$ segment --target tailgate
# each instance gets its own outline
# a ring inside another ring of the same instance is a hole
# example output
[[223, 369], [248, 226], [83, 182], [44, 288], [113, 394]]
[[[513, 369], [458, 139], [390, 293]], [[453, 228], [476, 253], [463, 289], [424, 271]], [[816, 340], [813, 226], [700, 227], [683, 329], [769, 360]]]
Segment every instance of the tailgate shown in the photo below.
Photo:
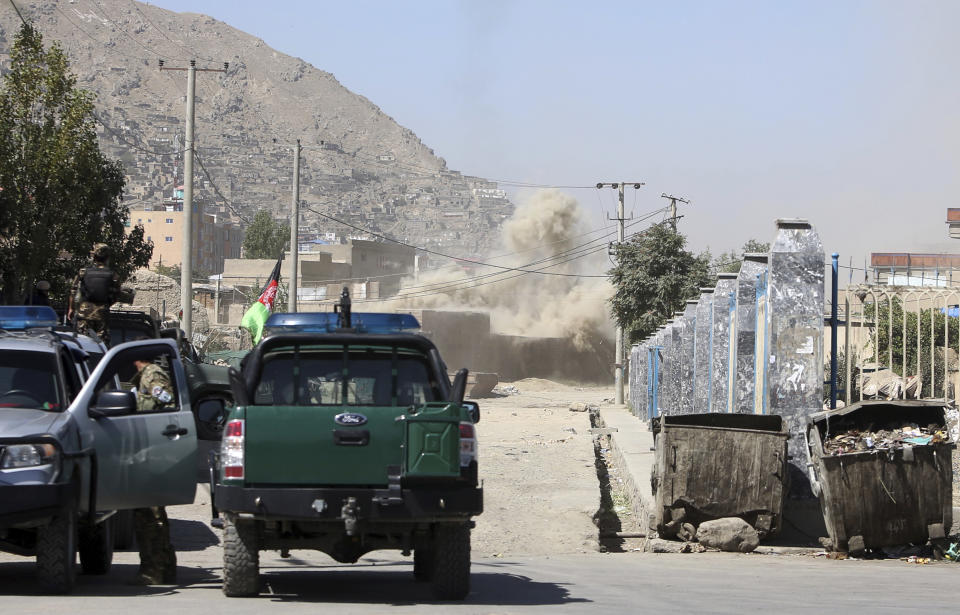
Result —
[[[247, 484], [387, 486], [388, 482], [388, 466], [401, 466], [403, 458], [404, 423], [395, 420], [406, 408], [400, 407], [284, 406], [251, 406], [246, 411], [245, 474]], [[335, 416], [345, 412], [354, 416], [359, 415], [367, 420], [362, 424], [343, 425], [335, 422]]]

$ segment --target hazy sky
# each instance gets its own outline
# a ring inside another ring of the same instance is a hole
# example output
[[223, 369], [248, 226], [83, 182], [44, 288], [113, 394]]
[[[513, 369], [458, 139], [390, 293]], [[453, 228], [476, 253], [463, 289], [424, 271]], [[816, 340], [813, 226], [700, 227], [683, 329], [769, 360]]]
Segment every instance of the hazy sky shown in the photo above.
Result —
[[[709, 246], [715, 253], [737, 247], [750, 238], [772, 240], [775, 217], [807, 217], [820, 232], [827, 254], [833, 251], [861, 266], [870, 251], [960, 251], [960, 243], [947, 239], [945, 208], [959, 205], [960, 174], [960, 1], [687, 1], [653, 2], [494, 0], [461, 1], [283, 0], [268, 3], [242, 0], [157, 0], [154, 4], [173, 10], [205, 13], [259, 37], [269, 45], [324, 69], [422, 138], [452, 169], [493, 179], [559, 185], [592, 186], [598, 181], [643, 180], [647, 186], [626, 196], [628, 209], [640, 214], [663, 206], [662, 191], [691, 198], [680, 225], [696, 251]], [[568, 190], [588, 208], [595, 226], [616, 207], [613, 191], [590, 189]]]

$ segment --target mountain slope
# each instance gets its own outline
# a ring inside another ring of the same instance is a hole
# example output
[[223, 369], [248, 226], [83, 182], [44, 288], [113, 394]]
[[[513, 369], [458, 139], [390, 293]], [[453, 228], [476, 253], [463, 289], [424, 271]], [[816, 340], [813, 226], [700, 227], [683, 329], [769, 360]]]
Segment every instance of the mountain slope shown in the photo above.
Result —
[[[127, 195], [132, 207], [159, 203], [183, 182], [183, 142], [186, 72], [159, 69], [185, 66], [195, 57], [199, 68], [220, 69], [228, 62], [227, 72], [198, 72], [196, 80], [196, 136], [199, 164], [194, 166], [196, 194], [207, 210], [243, 221], [260, 208], [268, 208], [279, 217], [289, 217], [293, 161], [291, 145], [299, 137], [305, 147], [301, 167], [301, 195], [305, 203], [301, 227], [308, 232], [362, 235], [354, 228], [334, 224], [309, 210], [321, 211], [361, 228], [456, 253], [477, 254], [492, 243], [502, 220], [512, 211], [512, 206], [495, 184], [448, 170], [445, 163], [410, 130], [399, 125], [372, 102], [347, 90], [331, 75], [299, 59], [277, 52], [255, 37], [205, 15], [173, 12], [132, 0], [82, 0], [31, 2], [19, 1], [22, 13], [42, 31], [48, 44], [58, 40], [68, 53], [81, 86], [95, 92], [102, 145], [109, 154], [124, 161], [128, 174]], [[7, 51], [20, 21], [9, 6], [0, 16], [0, 63], [9, 64]]]

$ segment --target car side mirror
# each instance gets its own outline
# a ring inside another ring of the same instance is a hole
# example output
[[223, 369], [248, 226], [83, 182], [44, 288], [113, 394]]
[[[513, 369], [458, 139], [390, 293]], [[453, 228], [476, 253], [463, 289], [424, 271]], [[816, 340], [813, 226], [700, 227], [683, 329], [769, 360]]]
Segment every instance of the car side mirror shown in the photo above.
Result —
[[471, 419], [474, 424], [479, 423], [480, 419], [480, 411], [479, 404], [474, 401], [462, 401], [460, 405], [467, 409], [469, 416], [470, 414]]
[[128, 415], [136, 412], [136, 399], [134, 394], [129, 391], [121, 391], [114, 390], [110, 391], [104, 391], [98, 394], [94, 405], [88, 408], [88, 415], [92, 418], [97, 419]]
[[451, 401], [458, 403], [462, 402], [465, 396], [468, 374], [468, 370], [465, 368], [461, 368], [456, 374], [451, 390]]

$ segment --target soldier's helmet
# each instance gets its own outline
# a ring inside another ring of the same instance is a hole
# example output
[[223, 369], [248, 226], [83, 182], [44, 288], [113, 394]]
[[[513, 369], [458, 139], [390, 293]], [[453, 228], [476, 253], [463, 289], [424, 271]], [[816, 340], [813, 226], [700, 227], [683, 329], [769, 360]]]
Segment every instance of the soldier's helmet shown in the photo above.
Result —
[[108, 245], [103, 243], [98, 243], [93, 246], [91, 256], [95, 262], [106, 262], [110, 257], [110, 250]]

